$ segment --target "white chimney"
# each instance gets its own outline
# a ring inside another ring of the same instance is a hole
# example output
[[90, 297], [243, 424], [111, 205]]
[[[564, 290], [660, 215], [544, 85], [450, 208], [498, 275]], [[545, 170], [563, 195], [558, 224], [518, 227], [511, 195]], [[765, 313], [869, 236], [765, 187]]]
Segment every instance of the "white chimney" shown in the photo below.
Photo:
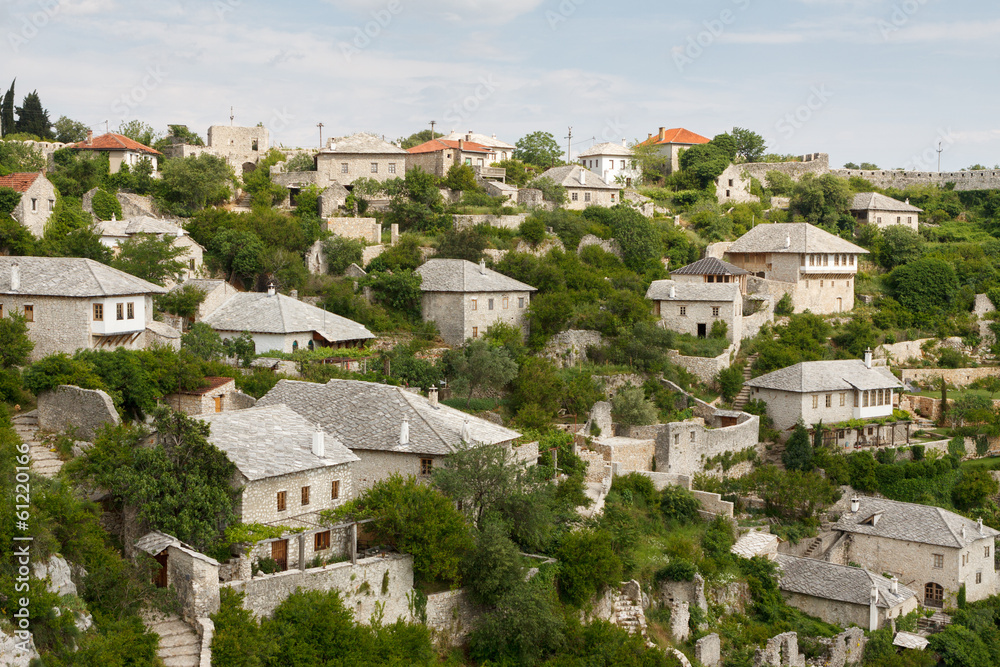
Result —
[[12, 263], [11, 268], [10, 287], [12, 291], [18, 291], [20, 287], [20, 267], [16, 261]]
[[116, 222], [116, 214], [113, 212], [112, 211], [111, 222]]
[[485, 259], [481, 259], [479, 264], [480, 272], [482, 275], [486, 275], [486, 268]]
[[872, 369], [872, 351], [869, 347], [864, 354], [864, 362], [867, 369]]
[[860, 499], [856, 496], [851, 498], [851, 513], [857, 513], [860, 508]]
[[472, 440], [470, 421], [469, 417], [466, 417], [463, 425], [461, 433], [461, 437], [463, 442], [471, 444]]
[[579, 177], [579, 181], [581, 185], [586, 185], [586, 169], [581, 169]]
[[876, 584], [873, 582], [871, 589], [870, 597], [871, 599], [871, 604], [877, 605], [879, 601], [879, 590]]
[[982, 518], [980, 516], [977, 521], [978, 532], [980, 536], [984, 535]]
[[963, 541], [967, 539], [967, 533], [966, 526], [963, 524], [961, 528], [961, 536]]
[[676, 285], [672, 284], [670, 286], [670, 292], [669, 290], [670, 298], [672, 299], [676, 298]]
[[428, 389], [428, 400], [432, 406], [437, 407], [438, 405], [438, 390], [436, 386], [433, 386]]
[[785, 249], [789, 249], [790, 247], [790, 235], [786, 235], [785, 246], [784, 244]]
[[399, 441], [399, 445], [409, 445], [409, 420], [408, 416], [404, 416], [401, 425]]
[[276, 290], [275, 286], [273, 282], [272, 282], [268, 284], [268, 290], [267, 292], [268, 296], [273, 296], [276, 294]]
[[894, 576], [890, 580], [890, 590], [893, 595], [898, 595], [898, 578]]
[[312, 446], [312, 453], [319, 458], [325, 458], [325, 434], [322, 430], [318, 430], [313, 433]]
[[625, 147], [627, 147], [627, 139], [625, 138], [623, 138], [622, 142], [622, 146]]

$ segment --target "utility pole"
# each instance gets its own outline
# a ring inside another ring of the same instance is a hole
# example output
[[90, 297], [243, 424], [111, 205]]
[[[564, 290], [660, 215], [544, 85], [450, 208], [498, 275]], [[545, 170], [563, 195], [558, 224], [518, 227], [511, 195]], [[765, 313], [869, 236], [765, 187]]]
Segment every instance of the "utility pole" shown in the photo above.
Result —
[[106, 127], [106, 133], [110, 133], [109, 126], [109, 121], [107, 120], [105, 121]]
[[319, 129], [319, 145], [322, 150], [323, 145], [322, 138], [322, 129], [325, 125], [321, 122], [316, 125]]
[[432, 142], [435, 138], [435, 129], [434, 129], [436, 125], [437, 124], [435, 120], [431, 120], [433, 121], [430, 121], [431, 131], [431, 140]]
[[233, 126], [234, 120], [234, 109], [231, 105], [231, 115], [230, 113], [231, 126]]
[[568, 136], [566, 137], [568, 140], [567, 162], [572, 162], [572, 129], [571, 125], [568, 129]]
[[938, 156], [938, 173], [942, 172], [941, 171], [941, 155], [943, 152], [943, 142], [939, 141], [939, 145], [937, 150]]

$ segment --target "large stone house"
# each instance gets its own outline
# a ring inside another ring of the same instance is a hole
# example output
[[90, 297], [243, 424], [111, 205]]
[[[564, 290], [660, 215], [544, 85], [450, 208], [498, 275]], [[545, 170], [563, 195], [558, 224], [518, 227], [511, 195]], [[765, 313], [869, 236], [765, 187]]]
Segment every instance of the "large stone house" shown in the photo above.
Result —
[[153, 173], [158, 172], [158, 158], [162, 156], [160, 152], [150, 147], [144, 145], [126, 136], [114, 133], [109, 133], [93, 138], [93, 133], [88, 131], [87, 139], [83, 141], [67, 146], [67, 148], [80, 151], [107, 153], [110, 163], [110, 173], [114, 174], [118, 172], [123, 164], [132, 169], [145, 159], [151, 163]]
[[376, 337], [365, 327], [351, 320], [303, 302], [295, 298], [277, 293], [272, 285], [267, 293], [249, 292], [239, 292], [231, 296], [216, 309], [201, 320], [217, 331], [223, 339], [237, 337], [245, 331], [252, 336], [257, 354], [272, 351], [290, 353], [302, 349], [312, 350], [317, 347], [361, 347], [369, 340]]
[[44, 236], [45, 226], [54, 210], [56, 199], [56, 192], [54, 186], [45, 176], [43, 172], [15, 173], [0, 177], [0, 188], [11, 188], [21, 195], [20, 201], [11, 213], [12, 217], [25, 227], [37, 238]]
[[855, 195], [851, 208], [851, 212], [860, 223], [871, 224], [883, 229], [893, 225], [900, 225], [908, 227], [914, 231], [918, 231], [919, 215], [923, 210], [910, 204], [908, 199], [902, 202], [878, 193], [870, 192]]
[[404, 177], [407, 169], [407, 160], [409, 155], [405, 150], [374, 135], [360, 133], [354, 135], [329, 139], [326, 147], [320, 150], [316, 157], [316, 169], [319, 180], [326, 184], [333, 182], [346, 186], [363, 177], [381, 181]]
[[78, 349], [125, 347], [131, 349], [142, 349], [153, 340], [172, 336], [177, 332], [153, 320], [153, 296], [167, 292], [163, 288], [90, 259], [75, 258], [19, 257], [0, 257], [0, 317], [16, 312], [24, 315], [28, 321], [28, 335], [35, 344], [31, 359], [35, 360], [57, 352], [73, 353]]
[[495, 160], [495, 155], [489, 147], [462, 139], [455, 141], [440, 139], [435, 139], [408, 149], [407, 163], [408, 169], [419, 168], [440, 178], [446, 176], [450, 168], [454, 165], [464, 165], [480, 171], [490, 166]]
[[707, 257], [703, 259], [671, 271], [671, 279], [678, 283], [703, 284], [738, 284], [741, 294], [747, 295], [747, 280], [748, 272], [738, 267], [713, 257]]
[[711, 334], [714, 323], [718, 321], [725, 323], [728, 341], [738, 341], [742, 340], [743, 300], [738, 283], [713, 284], [681, 282], [673, 280], [660, 280], [652, 283], [645, 296], [653, 302], [653, 311], [662, 327], [701, 338], [706, 338]]
[[249, 127], [239, 126], [213, 125], [208, 128], [206, 146], [175, 143], [164, 149], [168, 157], [176, 157], [181, 158], [206, 154], [222, 158], [233, 168], [235, 173], [244, 175], [255, 170], [262, 156], [266, 155], [270, 148], [269, 130], [262, 126]]
[[[821, 422], [828, 427], [854, 419], [874, 420], [892, 416], [897, 392], [904, 385], [885, 367], [873, 367], [870, 350], [863, 360], [843, 360], [803, 362], [747, 381], [745, 385], [750, 388], [750, 400], [764, 400], [775, 429], [788, 432], [800, 420], [807, 426], [813, 426]], [[866, 426], [860, 433], [852, 429], [835, 430], [832, 435], [837, 444], [852, 445], [860, 439], [868, 444], [888, 444], [897, 437], [895, 427]], [[901, 439], [904, 443], [907, 439], [904, 434]]]
[[795, 312], [809, 311], [820, 314], [847, 312], [854, 308], [854, 280], [858, 270], [859, 257], [869, 251], [807, 223], [776, 223], [758, 225], [728, 246], [724, 256], [728, 262], [750, 273], [754, 278], [747, 280], [750, 293], [764, 293], [772, 297], [775, 303], [785, 294], [791, 295]]
[[[308, 419], [284, 405], [272, 403], [243, 410], [204, 415], [200, 418], [211, 426], [208, 441], [225, 453], [238, 470], [233, 486], [241, 488], [236, 511], [242, 522], [314, 529], [319, 525], [319, 512], [337, 507], [354, 496], [354, 472], [360, 459], [340, 442]], [[314, 531], [312, 540], [303, 540], [304, 555], [288, 549], [288, 538], [269, 542], [270, 557], [277, 561], [280, 569], [297, 565], [300, 557], [308, 561], [332, 548], [330, 530]]]
[[486, 267], [484, 261], [477, 265], [466, 260], [454, 259], [431, 259], [415, 271], [422, 277], [422, 311], [424, 321], [431, 321], [436, 324], [444, 341], [450, 345], [463, 345], [467, 339], [474, 339], [484, 334], [491, 325], [502, 322], [518, 327], [527, 335], [528, 331], [527, 316], [531, 295], [536, 289]]
[[609, 142], [597, 144], [577, 155], [582, 165], [600, 177], [604, 182], [625, 187], [631, 187], [640, 181], [642, 173], [640, 168], [634, 158], [632, 151], [624, 141], [620, 144]]
[[869, 497], [851, 499], [850, 511], [843, 513], [832, 529], [839, 537], [826, 553], [825, 560], [842, 564], [856, 563], [875, 572], [892, 574], [905, 586], [916, 591], [925, 607], [954, 606], [960, 587], [964, 586], [967, 600], [971, 602], [982, 600], [997, 593], [997, 575], [995, 563], [995, 542], [1000, 532], [977, 522], [941, 508]]
[[666, 173], [672, 173], [680, 169], [679, 161], [681, 152], [696, 145], [709, 143], [709, 139], [683, 128], [677, 128], [669, 129], [661, 127], [656, 135], [650, 134], [646, 140], [640, 143], [641, 146], [654, 146], [659, 154], [666, 159]]
[[188, 280], [200, 275], [203, 265], [204, 248], [190, 237], [182, 227], [170, 221], [148, 216], [139, 216], [118, 220], [112, 214], [112, 220], [97, 222], [97, 231], [101, 237], [101, 243], [116, 252], [122, 242], [143, 234], [153, 235], [161, 239], [167, 237], [173, 238], [172, 245], [177, 248], [183, 248], [184, 252], [176, 258], [185, 264], [182, 280]]
[[513, 153], [516, 149], [516, 146], [498, 139], [496, 134], [488, 135], [471, 131], [463, 133], [452, 130], [449, 134], [438, 138], [447, 141], [455, 141], [462, 140], [488, 147], [491, 151], [491, 162], [502, 162], [513, 158]]
[[539, 178], [547, 178], [566, 189], [568, 202], [563, 206], [571, 210], [582, 210], [590, 206], [598, 206], [611, 207], [621, 202], [620, 195], [622, 186], [609, 184], [589, 169], [579, 165], [566, 165], [550, 169], [543, 173]]
[[331, 380], [326, 384], [282, 380], [258, 402], [257, 407], [285, 404], [325, 430], [328, 437], [344, 445], [361, 459], [354, 466], [354, 482], [359, 492], [395, 473], [427, 479], [445, 456], [454, 452], [465, 443], [469, 445], [500, 444], [511, 446], [519, 433], [438, 403], [436, 389], [431, 389], [428, 399], [401, 387], [350, 380]]
[[900, 585], [898, 579], [886, 577], [863, 568], [837, 564], [811, 558], [802, 558], [780, 554], [776, 558], [780, 571], [779, 587], [788, 604], [828, 623], [845, 627], [855, 625], [866, 630], [874, 631], [886, 626], [893, 620], [916, 610], [918, 606], [918, 595], [908, 588]]

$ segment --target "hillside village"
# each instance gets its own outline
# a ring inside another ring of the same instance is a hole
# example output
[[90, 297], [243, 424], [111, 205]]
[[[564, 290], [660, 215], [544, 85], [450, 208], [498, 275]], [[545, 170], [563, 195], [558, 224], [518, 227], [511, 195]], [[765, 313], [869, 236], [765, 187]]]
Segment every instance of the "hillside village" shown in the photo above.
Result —
[[659, 128], [642, 139], [596, 143], [570, 156], [542, 130], [510, 142], [489, 132], [424, 130], [399, 140], [362, 132], [328, 138], [320, 148], [274, 146], [266, 127], [170, 125], [165, 133], [136, 121], [100, 136], [63, 117], [56, 128], [4, 127], [0, 150], [0, 481], [10, 508], [0, 526], [14, 556], [0, 565], [0, 665], [219, 665], [337, 664], [686, 665], [989, 665], [1000, 646], [996, 542], [1000, 532], [1000, 314], [999, 168], [940, 173], [880, 169], [870, 164], [831, 168], [826, 154], [769, 154], [760, 134], [739, 127], [710, 139], [685, 128]]

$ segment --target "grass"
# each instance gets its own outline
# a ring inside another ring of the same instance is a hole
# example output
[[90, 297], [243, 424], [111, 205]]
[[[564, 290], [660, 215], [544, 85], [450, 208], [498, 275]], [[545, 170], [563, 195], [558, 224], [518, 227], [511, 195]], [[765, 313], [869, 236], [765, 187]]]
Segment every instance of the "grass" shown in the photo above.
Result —
[[689, 334], [679, 334], [675, 336], [675, 346], [681, 355], [710, 358], [714, 358], [720, 356], [730, 345], [728, 341], [724, 339], [706, 338], [698, 338]]
[[[968, 389], [955, 390], [949, 389], [946, 397], [950, 400], [958, 400], [967, 395], [983, 397], [994, 400], [996, 395], [984, 390]], [[932, 398], [941, 398], [941, 394], [940, 390], [925, 390], [912, 393], [915, 395]]]
[[465, 397], [457, 397], [439, 401], [443, 404], [455, 409], [471, 413], [475, 413], [494, 410], [502, 404], [500, 400], [489, 398], [474, 398], [469, 401], [468, 408], [466, 405], [467, 401]]

